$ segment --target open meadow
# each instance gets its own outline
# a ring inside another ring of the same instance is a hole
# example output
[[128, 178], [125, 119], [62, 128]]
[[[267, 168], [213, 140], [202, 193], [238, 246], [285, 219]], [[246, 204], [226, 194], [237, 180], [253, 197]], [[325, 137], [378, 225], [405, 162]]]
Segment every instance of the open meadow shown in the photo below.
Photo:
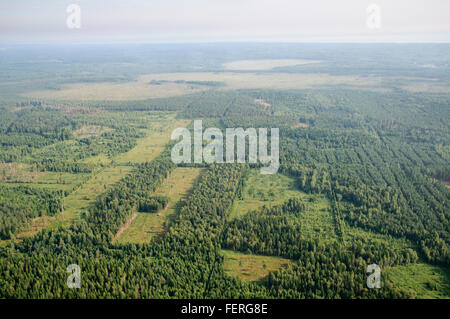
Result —
[[189, 194], [189, 192], [201, 174], [202, 169], [198, 168], [187, 168], [179, 167], [173, 171], [169, 177], [165, 180], [157, 192], [151, 195], [161, 196], [165, 196], [169, 198], [168, 205], [156, 213], [148, 213], [136, 212], [130, 224], [125, 228], [121, 229], [114, 239], [115, 244], [135, 243], [140, 244], [145, 243], [149, 243], [153, 238], [166, 232], [170, 221], [181, 207], [183, 206], [183, 202]]

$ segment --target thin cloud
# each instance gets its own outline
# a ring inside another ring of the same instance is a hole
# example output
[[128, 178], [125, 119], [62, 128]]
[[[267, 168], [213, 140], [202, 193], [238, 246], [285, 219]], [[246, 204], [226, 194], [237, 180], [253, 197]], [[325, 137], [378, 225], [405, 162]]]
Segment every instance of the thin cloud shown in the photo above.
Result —
[[[66, 41], [83, 42], [116, 41], [178, 42], [213, 41], [322, 41], [369, 42], [376, 41], [437, 42], [450, 41], [450, 1], [434, 0], [377, 0], [373, 1], [357, 0], [318, 0], [314, 1], [282, 0], [133, 0], [124, 1], [117, 0], [16, 0], [12, 2], [0, 2], [0, 42], [13, 41], [29, 42], [50, 41]], [[78, 30], [68, 29], [66, 25], [67, 14], [66, 9], [70, 3], [80, 4], [81, 10], [82, 28]], [[367, 16], [366, 9], [374, 1], [381, 9], [381, 28], [377, 30], [368, 29], [366, 23]]]

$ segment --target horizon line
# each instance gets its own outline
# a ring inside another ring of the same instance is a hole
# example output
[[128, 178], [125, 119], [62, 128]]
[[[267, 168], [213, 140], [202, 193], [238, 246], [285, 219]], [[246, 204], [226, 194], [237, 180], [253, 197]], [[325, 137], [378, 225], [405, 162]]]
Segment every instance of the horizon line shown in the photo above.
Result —
[[56, 45], [60, 46], [69, 45], [93, 45], [116, 44], [203, 44], [276, 44], [362, 44], [366, 45], [377, 44], [450, 44], [450, 40], [440, 41], [257, 41], [253, 40], [243, 41], [223, 41], [219, 40], [217, 41], [89, 41], [85, 42], [71, 41], [38, 41], [34, 42], [24, 41], [10, 41], [0, 42], [0, 45], [10, 46], [17, 45]]

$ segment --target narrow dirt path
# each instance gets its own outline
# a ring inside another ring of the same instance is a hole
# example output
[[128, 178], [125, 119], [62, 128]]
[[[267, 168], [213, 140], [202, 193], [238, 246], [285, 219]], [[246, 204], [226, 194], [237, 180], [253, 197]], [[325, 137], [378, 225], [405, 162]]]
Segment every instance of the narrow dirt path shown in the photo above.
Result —
[[168, 208], [169, 209], [171, 205], [170, 201], [163, 210], [158, 212], [157, 213], [158, 216], [162, 216], [163, 214], [163, 213], [167, 212]]
[[118, 233], [114, 236], [113, 241], [115, 241], [119, 239], [123, 232], [127, 230], [133, 221], [137, 218], [138, 214], [136, 213], [135, 212], [128, 222], [119, 229]]

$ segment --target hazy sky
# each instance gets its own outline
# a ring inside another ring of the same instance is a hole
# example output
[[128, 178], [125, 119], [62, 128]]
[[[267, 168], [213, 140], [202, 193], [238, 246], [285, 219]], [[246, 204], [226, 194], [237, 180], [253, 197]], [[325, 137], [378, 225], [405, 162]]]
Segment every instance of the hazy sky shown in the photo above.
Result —
[[[450, 42], [450, 0], [274, 0], [65, 0], [0, 0], [0, 42], [164, 42], [253, 41], [360, 42]], [[68, 15], [66, 8], [72, 3], [81, 6], [81, 29], [68, 29], [66, 22]], [[367, 27], [367, 7], [373, 3], [377, 4], [380, 9], [381, 24], [379, 29], [371, 29]]]

